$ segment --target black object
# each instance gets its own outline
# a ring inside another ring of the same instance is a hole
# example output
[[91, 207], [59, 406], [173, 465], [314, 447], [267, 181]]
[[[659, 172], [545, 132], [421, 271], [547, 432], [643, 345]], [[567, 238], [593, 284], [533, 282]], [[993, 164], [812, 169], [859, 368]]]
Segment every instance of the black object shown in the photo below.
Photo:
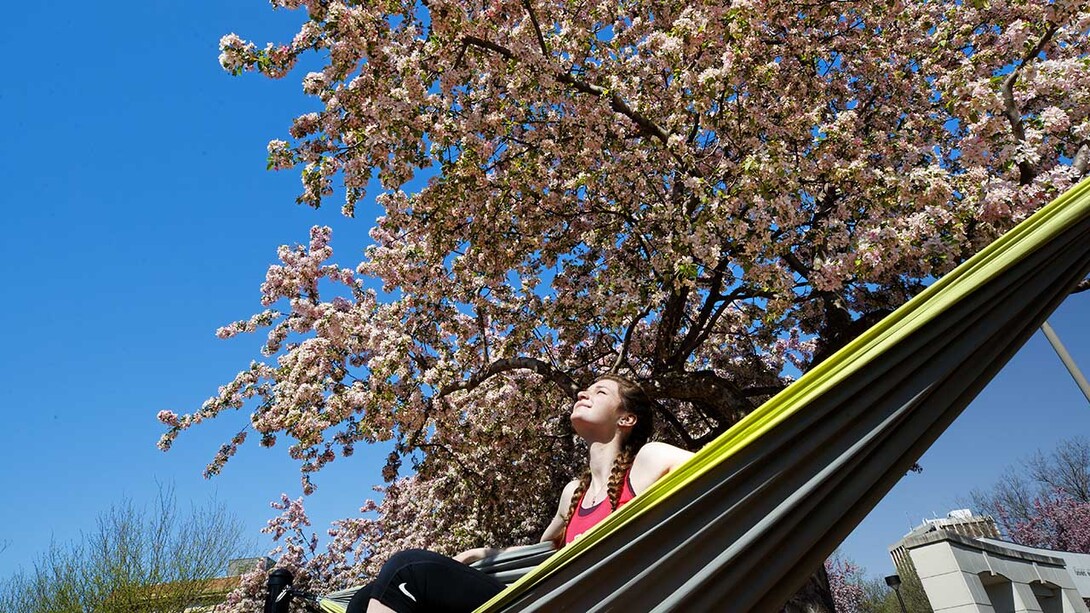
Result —
[[372, 582], [355, 592], [347, 608], [347, 613], [363, 613], [372, 599], [378, 600], [391, 609], [398, 612], [429, 611], [462, 612], [474, 611], [504, 589], [505, 585], [490, 575], [440, 554], [422, 549], [408, 549], [395, 554], [383, 566]]
[[270, 572], [267, 582], [267, 590], [263, 613], [288, 613], [292, 598], [290, 589], [293, 581], [293, 574], [288, 570], [281, 567]]

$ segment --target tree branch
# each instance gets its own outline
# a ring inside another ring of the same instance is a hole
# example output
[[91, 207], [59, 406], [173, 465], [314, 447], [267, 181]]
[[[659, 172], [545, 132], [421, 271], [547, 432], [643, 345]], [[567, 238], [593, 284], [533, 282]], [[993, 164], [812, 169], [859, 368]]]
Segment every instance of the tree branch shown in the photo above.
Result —
[[[1013, 90], [1021, 70], [1025, 65], [1040, 54], [1044, 47], [1051, 39], [1059, 26], [1054, 23], [1049, 23], [1045, 33], [1032, 50], [1023, 57], [1021, 61], [1003, 81], [1001, 91], [1004, 107], [1003, 113], [1010, 123], [1014, 137], [1020, 143], [1025, 140], [1025, 133], [1020, 110], [1017, 106], [1014, 97]], [[1018, 162], [1020, 184], [1025, 185], [1031, 182], [1036, 174], [1036, 168], [1026, 160]]]
[[710, 370], [688, 372], [668, 372], [652, 377], [648, 382], [649, 392], [656, 397], [703, 403], [720, 411], [723, 422], [732, 423], [741, 415], [753, 410], [754, 405], [738, 386]]
[[648, 306], [636, 316], [626, 330], [622, 343], [621, 348], [615, 361], [609, 372], [613, 373], [617, 372], [620, 367], [626, 360], [633, 332], [638, 323], [650, 313], [651, 307]]
[[472, 376], [466, 380], [450, 384], [440, 389], [437, 396], [441, 398], [457, 391], [469, 391], [474, 389], [490, 378], [501, 373], [516, 370], [531, 370], [561, 388], [565, 393], [574, 399], [579, 389], [579, 384], [566, 373], [539, 359], [527, 357], [518, 357], [496, 360], [490, 364], [482, 372]]
[[656, 406], [659, 410], [659, 414], [667, 421], [682, 440], [686, 449], [693, 451], [698, 449], [695, 439], [689, 434], [684, 426], [673, 412], [657, 403]]
[[[682, 363], [706, 341], [727, 308], [736, 301], [748, 297], [755, 297], [762, 294], [750, 294], [744, 291], [744, 286], [738, 288], [729, 295], [715, 297], [719, 302], [718, 307], [698, 330], [696, 335], [690, 339], [688, 334], [679, 353], [678, 365]], [[766, 297], [771, 297], [771, 293], [762, 295]]]
[[794, 253], [787, 251], [781, 256], [793, 271], [805, 278], [809, 278], [811, 272], [809, 268], [802, 263]]
[[558, 81], [573, 86], [577, 91], [600, 97], [608, 96], [612, 110], [626, 116], [633, 121], [646, 133], [657, 138], [662, 142], [666, 144], [669, 134], [651, 120], [633, 109], [616, 94], [608, 93], [606, 89], [598, 86], [582, 82], [567, 73], [555, 74]]
[[1081, 145], [1077, 152], [1072, 165], [1077, 172], [1079, 177], [1085, 176], [1090, 165], [1090, 142], [1084, 141]]
[[660, 362], [666, 363], [669, 357], [671, 341], [680, 328], [681, 322], [689, 292], [688, 287], [684, 287], [679, 291], [671, 292], [662, 311], [655, 340], [654, 355]]
[[472, 36], [466, 36], [462, 38], [463, 45], [463, 49], [470, 45], [479, 47], [491, 51], [500, 55], [507, 60], [515, 59], [515, 55], [509, 50], [499, 45], [478, 37]]
[[[645, 133], [660, 140], [663, 144], [667, 142], [669, 135], [664, 129], [645, 116], [631, 108], [626, 102], [617, 95], [599, 86], [586, 83], [565, 72], [557, 72], [552, 75], [557, 81], [572, 86], [576, 91], [598, 97], [608, 97], [611, 109], [631, 119]], [[497, 53], [507, 60], [517, 59], [514, 53], [501, 45], [473, 36], [467, 36], [462, 39], [464, 51], [465, 46], [472, 45]], [[698, 169], [692, 169], [693, 173], [698, 173]]]
[[[815, 211], [810, 221], [810, 225], [811, 229], [815, 229], [821, 226], [825, 219], [832, 213], [837, 200], [839, 196], [836, 186], [828, 182], [824, 182], [819, 195], [815, 204]], [[815, 256], [821, 254], [815, 252]]]
[[670, 360], [671, 365], [683, 363], [691, 351], [690, 347], [695, 339], [697, 338], [715, 312], [715, 305], [723, 298], [719, 293], [730, 260], [724, 256], [718, 263], [710, 280], [708, 294], [695, 323], [690, 328], [680, 345], [678, 352]]
[[535, 13], [533, 10], [530, 0], [524, 0], [523, 4], [528, 14], [535, 31], [539, 46], [542, 53], [545, 57], [549, 55], [548, 49], [541, 29]]

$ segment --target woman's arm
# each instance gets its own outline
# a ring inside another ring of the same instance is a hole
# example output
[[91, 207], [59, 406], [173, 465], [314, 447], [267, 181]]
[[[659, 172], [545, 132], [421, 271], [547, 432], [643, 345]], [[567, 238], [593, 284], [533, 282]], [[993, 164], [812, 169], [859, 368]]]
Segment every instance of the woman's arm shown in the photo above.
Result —
[[453, 557], [454, 560], [467, 564], [471, 564], [479, 560], [505, 552], [510, 552], [535, 547], [536, 543], [529, 545], [522, 545], [499, 548], [481, 547], [470, 549], [462, 552]]
[[[548, 526], [545, 530], [539, 542], [550, 542], [562, 537], [567, 524], [566, 515], [570, 506], [572, 496], [578, 484], [578, 481], [571, 481], [563, 490], [556, 513]], [[504, 548], [479, 547], [463, 551], [452, 558], [467, 565], [487, 557], [505, 552], [533, 547], [537, 545], [521, 545]]]
[[567, 514], [571, 505], [571, 500], [578, 485], [578, 480], [573, 480], [567, 484], [561, 494], [556, 513], [548, 526], [545, 530], [539, 542], [557, 541], [562, 540], [567, 523]]
[[630, 474], [630, 479], [633, 490], [636, 494], [642, 493], [660, 478], [679, 467], [695, 454], [691, 452], [662, 442], [651, 442], [641, 447], [633, 463]]

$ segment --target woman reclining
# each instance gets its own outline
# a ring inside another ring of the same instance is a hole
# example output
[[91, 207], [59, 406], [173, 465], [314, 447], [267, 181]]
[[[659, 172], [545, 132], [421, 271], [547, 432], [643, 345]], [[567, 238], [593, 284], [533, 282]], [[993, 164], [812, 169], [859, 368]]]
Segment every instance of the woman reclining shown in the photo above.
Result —
[[[636, 384], [620, 376], [606, 375], [579, 393], [570, 416], [573, 429], [589, 446], [588, 465], [583, 475], [566, 486], [562, 492], [556, 514], [541, 537], [541, 542], [554, 542], [559, 547], [571, 542], [689, 458], [691, 452], [660, 442], [648, 442], [653, 432], [652, 399]], [[506, 587], [494, 578], [467, 565], [475, 561], [506, 550], [474, 548], [451, 558], [426, 550], [407, 550], [394, 555], [383, 566], [375, 580], [357, 592], [348, 607], [348, 613], [401, 613], [421, 611], [471, 612]]]

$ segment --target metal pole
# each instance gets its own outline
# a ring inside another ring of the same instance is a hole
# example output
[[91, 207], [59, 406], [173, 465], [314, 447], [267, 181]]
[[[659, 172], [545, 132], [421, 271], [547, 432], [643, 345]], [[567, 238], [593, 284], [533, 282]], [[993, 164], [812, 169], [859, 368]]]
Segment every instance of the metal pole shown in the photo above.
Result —
[[907, 613], [907, 609], [905, 605], [904, 601], [900, 593], [899, 585], [898, 587], [894, 588], [897, 598], [899, 602], [902, 613]]
[[1090, 401], [1090, 383], [1079, 369], [1053, 329], [1047, 321], [1042, 324], [1041, 329], [1063, 363], [1088, 401]]
[[902, 582], [900, 576], [895, 574], [885, 577], [885, 583], [895, 591], [900, 607], [902, 613], [907, 613], [906, 606], [900, 593], [900, 589]]

